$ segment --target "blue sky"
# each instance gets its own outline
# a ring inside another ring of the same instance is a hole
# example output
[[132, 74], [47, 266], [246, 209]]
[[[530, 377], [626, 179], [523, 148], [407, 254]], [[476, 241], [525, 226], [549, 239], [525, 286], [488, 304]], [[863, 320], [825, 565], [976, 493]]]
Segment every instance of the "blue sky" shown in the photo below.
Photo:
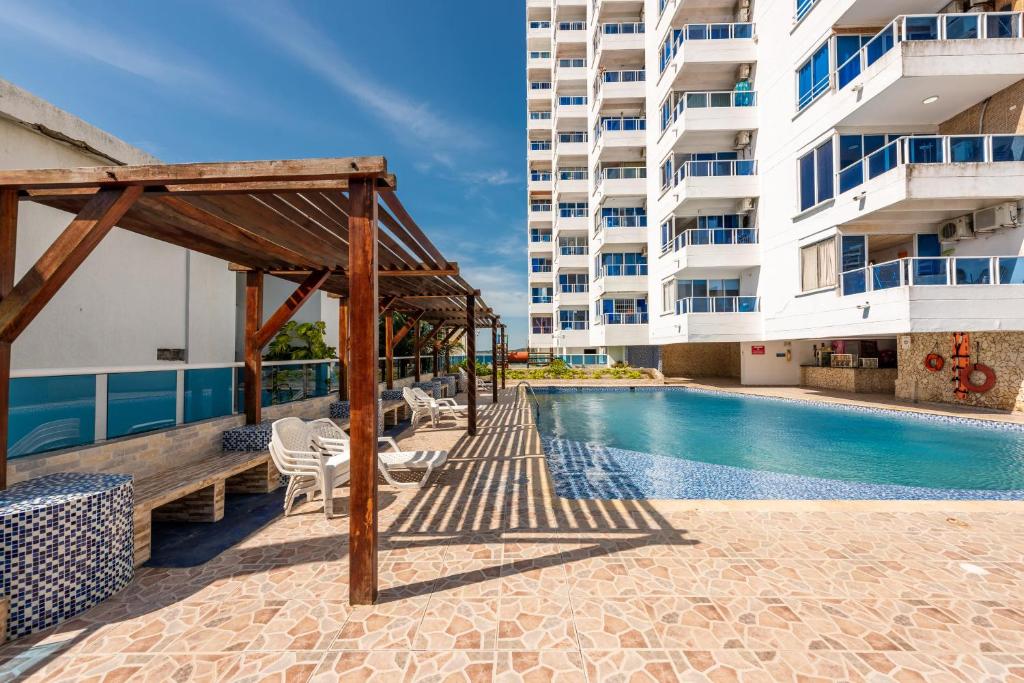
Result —
[[[169, 162], [384, 154], [399, 180], [399, 194], [418, 222], [509, 324], [512, 346], [526, 344], [524, 15], [522, 1], [377, 0], [373, 2], [292, 0], [134, 2], [121, 0], [65, 2], [0, 0], [0, 76]], [[480, 335], [481, 346], [489, 346], [489, 335]]]

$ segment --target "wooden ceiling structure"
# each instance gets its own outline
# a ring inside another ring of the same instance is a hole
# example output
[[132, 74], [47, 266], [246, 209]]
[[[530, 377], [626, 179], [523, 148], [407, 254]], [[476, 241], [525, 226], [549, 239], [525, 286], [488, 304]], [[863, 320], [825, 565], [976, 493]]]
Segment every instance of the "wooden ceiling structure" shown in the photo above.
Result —
[[[342, 392], [351, 401], [350, 600], [355, 604], [372, 603], [376, 597], [376, 498], [378, 317], [390, 310], [433, 325], [426, 342], [436, 344], [447, 334], [464, 329], [471, 358], [476, 327], [499, 328], [500, 319], [423, 232], [396, 195], [396, 182], [383, 157], [340, 158], [15, 170], [0, 170], [0, 491], [5, 487], [11, 345], [109, 232], [115, 227], [225, 260], [233, 270], [246, 273], [245, 400], [247, 422], [260, 422], [262, 348], [313, 293], [320, 290], [339, 297], [340, 364], [343, 371]], [[71, 213], [76, 217], [19, 281], [14, 280], [18, 207], [25, 200]], [[263, 279], [268, 274], [297, 283], [296, 291], [264, 321], [262, 316]], [[470, 435], [476, 433], [475, 368], [470, 362]]]

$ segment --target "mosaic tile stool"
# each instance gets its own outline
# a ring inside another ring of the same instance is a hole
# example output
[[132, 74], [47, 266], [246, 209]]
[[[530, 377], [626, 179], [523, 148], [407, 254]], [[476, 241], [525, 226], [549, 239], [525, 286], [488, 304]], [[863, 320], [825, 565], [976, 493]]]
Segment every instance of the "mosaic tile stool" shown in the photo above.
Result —
[[[340, 427], [347, 428], [351, 416], [350, 401], [336, 401], [329, 404], [329, 417], [339, 422]], [[383, 434], [385, 418], [382, 400], [378, 400], [378, 436]]]
[[19, 483], [0, 494], [0, 540], [2, 551], [0, 562], [0, 594], [10, 597], [10, 611], [5, 638], [16, 638], [53, 626], [90, 608], [125, 587], [133, 577], [133, 483], [130, 475], [74, 473], [58, 473]]
[[457, 394], [457, 380], [455, 376], [447, 375], [449, 376], [444, 376], [436, 377], [433, 381], [441, 383], [445, 388], [444, 396], [453, 397]]

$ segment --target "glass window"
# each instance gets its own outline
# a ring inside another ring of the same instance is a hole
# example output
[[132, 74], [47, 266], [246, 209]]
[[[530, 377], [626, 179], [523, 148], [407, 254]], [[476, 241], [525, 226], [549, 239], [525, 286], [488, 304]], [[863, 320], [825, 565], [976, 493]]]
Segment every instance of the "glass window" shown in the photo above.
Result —
[[814, 154], [812, 152], [805, 155], [799, 159], [800, 209], [805, 210], [816, 204], [815, 176]]
[[111, 438], [175, 426], [176, 421], [176, 404], [177, 384], [176, 371], [111, 373], [108, 378], [107, 437]]
[[836, 245], [835, 238], [833, 237], [801, 248], [800, 251], [802, 291], [809, 291], [836, 286]]
[[69, 376], [15, 378], [10, 380], [8, 452], [10, 459], [41, 452], [94, 443], [95, 435], [96, 407], [96, 375], [74, 375]]
[[800, 210], [805, 210], [834, 197], [833, 166], [833, 153], [832, 142], [830, 139], [798, 160]]
[[231, 414], [232, 402], [233, 368], [212, 368], [210, 369], [190, 369], [185, 371], [184, 382], [185, 395], [184, 420], [189, 423]]
[[841, 270], [844, 272], [855, 269], [864, 268], [867, 264], [867, 244], [866, 236], [860, 235], [853, 236], [843, 236], [842, 241]]
[[810, 58], [797, 69], [798, 101], [798, 110], [802, 110], [828, 89], [830, 74], [829, 45], [827, 41], [814, 52]]

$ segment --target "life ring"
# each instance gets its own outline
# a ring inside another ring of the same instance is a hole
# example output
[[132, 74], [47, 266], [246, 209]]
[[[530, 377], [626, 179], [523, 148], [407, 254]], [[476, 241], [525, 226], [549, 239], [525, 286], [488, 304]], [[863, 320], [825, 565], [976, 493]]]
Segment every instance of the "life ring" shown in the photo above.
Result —
[[[992, 389], [996, 382], [996, 375], [993, 369], [986, 365], [979, 363], [975, 363], [965, 377], [961, 377], [961, 384], [962, 388], [974, 393], [984, 393]], [[974, 372], [981, 372], [985, 377], [985, 381], [980, 384], [973, 383], [969, 375]]]
[[939, 372], [944, 366], [944, 358], [940, 355], [936, 353], [930, 353], [925, 357], [924, 365], [927, 370], [931, 372]]

